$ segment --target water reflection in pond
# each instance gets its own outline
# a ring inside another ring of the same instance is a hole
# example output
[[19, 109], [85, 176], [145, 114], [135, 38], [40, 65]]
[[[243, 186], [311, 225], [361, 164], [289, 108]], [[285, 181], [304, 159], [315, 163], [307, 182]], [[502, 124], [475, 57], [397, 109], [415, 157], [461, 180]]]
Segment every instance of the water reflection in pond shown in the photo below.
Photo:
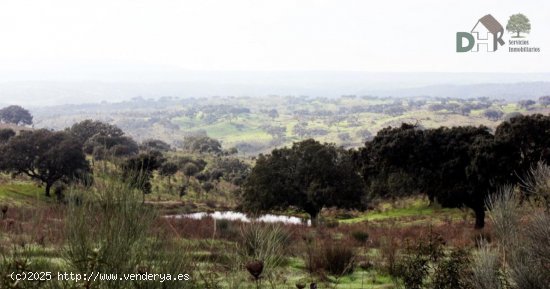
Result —
[[210, 217], [216, 220], [222, 220], [239, 221], [246, 222], [257, 221], [269, 223], [276, 223], [278, 222], [286, 224], [292, 224], [296, 225], [307, 224], [308, 226], [312, 223], [308, 220], [292, 216], [278, 215], [268, 214], [262, 215], [256, 218], [249, 217], [245, 214], [240, 212], [230, 211], [217, 211], [212, 213], [202, 212], [193, 213], [189, 214], [183, 214], [172, 216], [170, 217], [179, 218], [188, 218], [195, 219], [199, 220], [206, 217]]

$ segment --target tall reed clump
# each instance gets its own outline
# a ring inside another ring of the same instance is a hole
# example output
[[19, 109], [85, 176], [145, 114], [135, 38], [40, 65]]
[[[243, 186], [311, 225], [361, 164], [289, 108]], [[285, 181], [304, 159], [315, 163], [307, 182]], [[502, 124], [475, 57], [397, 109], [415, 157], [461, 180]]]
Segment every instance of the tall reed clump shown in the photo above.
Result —
[[[286, 261], [287, 249], [290, 239], [290, 234], [281, 224], [267, 224], [254, 222], [250, 224], [243, 224], [240, 233], [240, 237], [237, 243], [237, 257], [238, 266], [234, 266], [242, 272], [246, 269], [251, 276], [256, 288], [280, 288], [285, 285], [286, 280], [281, 273], [281, 265]], [[239, 272], [233, 272], [231, 278], [233, 283], [231, 288], [241, 288], [236, 286], [239, 282], [236, 277]]]
[[238, 245], [239, 254], [246, 262], [254, 260], [263, 261], [266, 272], [280, 266], [285, 260], [286, 250], [290, 237], [288, 232], [286, 232], [283, 226], [279, 224], [272, 224], [252, 223], [241, 227], [240, 238]]
[[539, 163], [529, 171], [524, 179], [521, 187], [524, 194], [521, 198], [516, 195], [520, 192], [512, 187], [505, 187], [488, 199], [487, 204], [489, 211], [489, 217], [492, 221], [497, 243], [493, 248], [489, 248], [485, 245], [478, 249], [477, 256], [474, 260], [473, 268], [477, 270], [478, 274], [473, 274], [471, 282], [479, 288], [545, 289], [550, 288], [550, 215], [548, 202], [550, 194], [550, 167], [543, 163]]
[[[179, 247], [174, 240], [163, 239], [161, 232], [156, 234], [153, 230], [153, 222], [159, 217], [153, 208], [143, 203], [141, 193], [138, 188], [123, 181], [121, 174], [112, 168], [107, 168], [97, 173], [93, 186], [86, 188], [73, 188], [68, 195], [68, 209], [66, 221], [67, 242], [64, 253], [64, 257], [69, 267], [69, 271], [76, 273], [88, 273], [92, 272], [109, 273], [136, 273], [140, 274], [149, 273], [171, 274], [175, 276], [182, 273], [192, 274], [193, 268], [188, 251]], [[84, 281], [83, 287], [100, 289], [115, 288], [196, 288], [192, 279], [188, 281], [170, 281], [166, 282], [113, 280], [109, 281]]]
[[472, 288], [487, 289], [502, 289], [506, 288], [501, 269], [500, 258], [498, 253], [495, 249], [490, 247], [486, 242], [480, 242], [479, 247], [473, 255], [470, 267], [470, 274], [467, 279]]
[[534, 166], [530, 169], [522, 180], [521, 185], [522, 189], [526, 192], [528, 198], [535, 206], [544, 208], [548, 213], [550, 210], [550, 166], [541, 161]]
[[517, 246], [519, 241], [520, 221], [522, 215], [518, 193], [515, 186], [502, 186], [496, 193], [489, 196], [486, 202], [489, 211], [488, 215], [490, 220], [492, 221], [494, 234], [504, 246], [504, 248], [511, 248]]

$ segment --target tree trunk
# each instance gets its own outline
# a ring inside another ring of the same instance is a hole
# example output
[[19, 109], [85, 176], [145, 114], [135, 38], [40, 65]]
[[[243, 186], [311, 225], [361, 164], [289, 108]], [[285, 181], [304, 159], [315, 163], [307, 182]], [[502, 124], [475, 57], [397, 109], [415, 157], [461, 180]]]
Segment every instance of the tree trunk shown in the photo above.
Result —
[[318, 225], [318, 217], [319, 211], [315, 211], [313, 212], [308, 212], [310, 216], [311, 226], [313, 227], [317, 227]]
[[521, 37], [520, 36], [520, 31], [517, 31], [517, 38]]
[[485, 212], [484, 208], [476, 208], [478, 209], [474, 209], [476, 219], [475, 228], [476, 229], [482, 229], [484, 226]]
[[46, 197], [50, 197], [52, 195], [50, 194], [51, 188], [53, 184], [49, 182], [46, 183], [45, 191], [45, 195]]

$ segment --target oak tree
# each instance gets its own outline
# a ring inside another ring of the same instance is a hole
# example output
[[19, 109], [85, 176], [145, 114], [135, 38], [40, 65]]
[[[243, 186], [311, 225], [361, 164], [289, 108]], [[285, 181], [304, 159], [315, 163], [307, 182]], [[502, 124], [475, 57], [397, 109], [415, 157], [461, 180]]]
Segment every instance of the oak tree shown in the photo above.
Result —
[[311, 139], [295, 143], [289, 148], [274, 149], [269, 155], [260, 155], [244, 184], [241, 197], [241, 204], [246, 211], [259, 212], [275, 209], [285, 209], [292, 206], [301, 209], [310, 215], [313, 224], [315, 224], [319, 213], [324, 207], [363, 208], [362, 197], [364, 193], [364, 187], [363, 182], [354, 165], [350, 152], [331, 144], [323, 144]]
[[80, 142], [75, 139], [65, 132], [54, 132], [43, 129], [34, 131], [23, 131], [18, 135], [11, 138], [3, 148], [0, 157], [1, 166], [3, 170], [16, 174], [23, 174], [40, 181], [45, 184], [45, 195], [50, 197], [50, 191], [52, 187], [56, 182], [61, 181], [69, 182], [74, 180], [86, 178], [90, 172], [88, 163], [83, 152]]

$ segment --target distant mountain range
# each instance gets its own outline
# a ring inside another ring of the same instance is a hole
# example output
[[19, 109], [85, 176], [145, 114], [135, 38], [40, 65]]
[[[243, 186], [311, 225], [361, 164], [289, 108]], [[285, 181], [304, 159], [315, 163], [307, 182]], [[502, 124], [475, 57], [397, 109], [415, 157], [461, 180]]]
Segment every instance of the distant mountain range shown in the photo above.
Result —
[[412, 88], [391, 90], [371, 91], [365, 90], [373, 95], [403, 97], [426, 96], [437, 97], [468, 98], [486, 97], [504, 99], [514, 101], [525, 99], [530, 99], [537, 98], [541, 96], [550, 95], [550, 82], [522, 82], [518, 83], [488, 83], [465, 85], [435, 85]]
[[404, 97], [422, 96], [468, 98], [483, 96], [511, 100], [534, 98], [550, 94], [550, 73], [519, 74], [461, 73], [377, 73], [355, 72], [187, 72], [180, 74], [171, 74], [166, 79], [171, 81], [146, 80], [151, 78], [105, 81], [72, 80], [60, 81], [47, 80], [35, 81], [0, 81], [0, 105], [15, 104], [30, 106], [89, 103], [97, 103], [103, 101], [115, 102], [131, 99], [135, 97], [156, 98], [167, 96], [181, 97], [232, 96], [261, 96], [280, 95], [336, 97], [343, 95], [370, 95]]

